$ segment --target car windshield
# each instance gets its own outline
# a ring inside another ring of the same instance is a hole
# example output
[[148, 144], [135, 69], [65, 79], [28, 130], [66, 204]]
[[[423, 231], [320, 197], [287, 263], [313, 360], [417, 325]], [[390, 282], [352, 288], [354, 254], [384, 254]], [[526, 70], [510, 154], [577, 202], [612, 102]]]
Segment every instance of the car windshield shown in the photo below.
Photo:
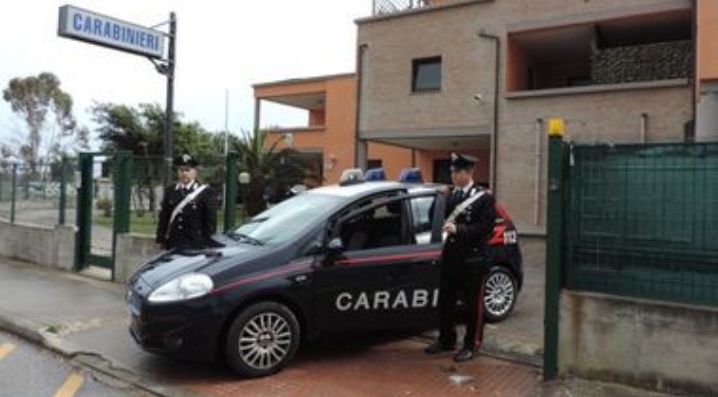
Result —
[[258, 245], [278, 245], [296, 238], [310, 224], [322, 217], [326, 217], [345, 200], [341, 197], [321, 194], [304, 193], [284, 201], [260, 213], [242, 225], [230, 231], [227, 236], [243, 242]]

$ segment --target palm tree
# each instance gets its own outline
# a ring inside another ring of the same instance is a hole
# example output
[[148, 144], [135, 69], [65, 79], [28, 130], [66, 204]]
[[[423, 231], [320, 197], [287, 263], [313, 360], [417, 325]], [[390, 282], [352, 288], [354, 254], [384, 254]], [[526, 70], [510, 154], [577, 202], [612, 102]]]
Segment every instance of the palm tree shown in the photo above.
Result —
[[260, 130], [251, 135], [245, 132], [244, 138], [237, 141], [234, 145], [239, 157], [239, 169], [249, 173], [250, 177], [249, 185], [243, 187], [244, 207], [247, 215], [252, 216], [264, 210], [267, 204], [265, 195], [271, 193], [282, 195], [288, 187], [301, 181], [306, 168], [306, 164], [297, 150], [290, 148], [278, 148], [278, 144], [283, 140], [285, 136], [268, 145], [268, 131]]

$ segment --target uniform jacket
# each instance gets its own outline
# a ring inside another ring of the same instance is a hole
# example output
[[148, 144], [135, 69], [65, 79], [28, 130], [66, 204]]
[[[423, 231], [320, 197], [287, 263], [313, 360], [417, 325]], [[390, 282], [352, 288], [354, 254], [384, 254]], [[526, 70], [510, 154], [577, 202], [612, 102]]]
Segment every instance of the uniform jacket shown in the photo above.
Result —
[[170, 219], [175, 207], [188, 195], [201, 185], [195, 181], [191, 183], [189, 189], [183, 189], [182, 184], [174, 184], [165, 188], [159, 219], [156, 238], [156, 242], [164, 244], [166, 248], [201, 248], [211, 245], [211, 236], [216, 232], [216, 205], [212, 189], [208, 187], [182, 208], [170, 225]]
[[[484, 256], [484, 247], [494, 228], [497, 215], [495, 208], [495, 198], [486, 190], [482, 196], [476, 200], [455, 218], [456, 234], [449, 235], [444, 246], [444, 255], [459, 255], [465, 258], [477, 256]], [[462, 192], [460, 188], [455, 187], [448, 197], [445, 217], [449, 216], [455, 208], [471, 195], [477, 194], [484, 189], [474, 183], [468, 191], [468, 195]]]

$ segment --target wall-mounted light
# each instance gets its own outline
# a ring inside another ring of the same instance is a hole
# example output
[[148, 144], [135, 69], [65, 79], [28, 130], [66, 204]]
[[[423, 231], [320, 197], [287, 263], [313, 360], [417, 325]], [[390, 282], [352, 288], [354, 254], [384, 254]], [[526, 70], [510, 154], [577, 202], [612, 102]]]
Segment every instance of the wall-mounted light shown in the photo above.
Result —
[[244, 171], [238, 175], [238, 177], [239, 183], [242, 185], [246, 185], [250, 183], [251, 177], [251, 176], [248, 172]]
[[281, 138], [285, 143], [288, 147], [293, 148], [294, 146], [294, 137], [293, 133], [289, 132], [286, 132], [281, 135]]
[[336, 166], [338, 162], [338, 160], [335, 154], [331, 153], [327, 156], [327, 160], [324, 165], [326, 170], [329, 171], [333, 170]]

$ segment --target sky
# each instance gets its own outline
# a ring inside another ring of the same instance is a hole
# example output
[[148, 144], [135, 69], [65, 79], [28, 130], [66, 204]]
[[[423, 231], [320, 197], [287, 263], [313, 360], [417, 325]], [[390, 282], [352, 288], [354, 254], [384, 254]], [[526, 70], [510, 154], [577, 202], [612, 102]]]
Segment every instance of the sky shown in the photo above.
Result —
[[[0, 14], [0, 88], [4, 90], [12, 78], [34, 76], [46, 71], [54, 74], [61, 80], [61, 89], [70, 94], [74, 101], [74, 113], [80, 123], [93, 129], [89, 108], [96, 102], [136, 106], [142, 103], [157, 103], [165, 107], [167, 81], [145, 57], [58, 36], [59, 7], [67, 4], [138, 25], [153, 27], [169, 20], [170, 12], [176, 12], [177, 38], [174, 107], [185, 122], [198, 121], [208, 132], [224, 131], [226, 126], [232, 135], [253, 129], [254, 105], [252, 85], [280, 80], [355, 72], [356, 19], [370, 16], [372, 0], [240, 0], [76, 0], [72, 2], [49, 0], [12, 0], [13, 4]], [[306, 124], [306, 114], [282, 107], [262, 104], [262, 125], [302, 126]], [[8, 103], [0, 100], [0, 140], [4, 142], [27, 131], [22, 119], [12, 112]], [[166, 24], [155, 29], [168, 32]]]

